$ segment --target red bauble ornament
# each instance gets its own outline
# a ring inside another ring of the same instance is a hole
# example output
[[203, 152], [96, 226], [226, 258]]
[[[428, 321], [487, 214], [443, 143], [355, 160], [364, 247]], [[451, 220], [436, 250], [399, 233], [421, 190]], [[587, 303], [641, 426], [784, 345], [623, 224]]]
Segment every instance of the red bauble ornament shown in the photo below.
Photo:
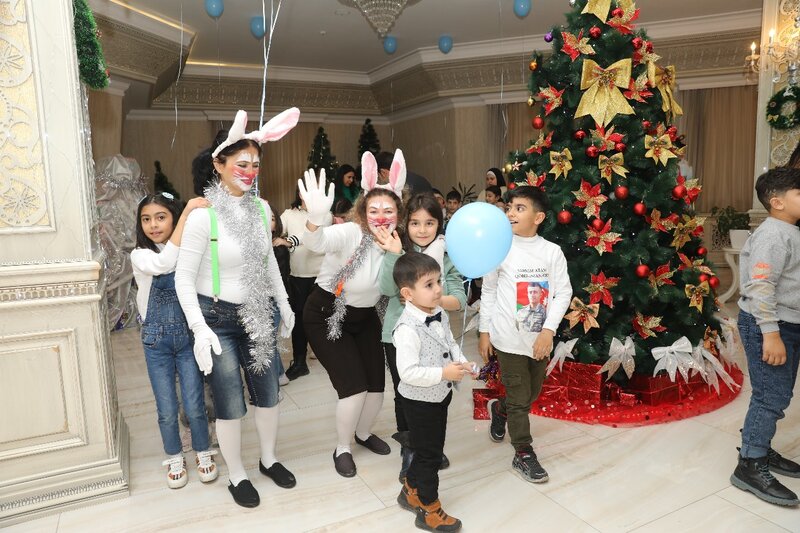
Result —
[[633, 213], [639, 216], [645, 216], [647, 213], [647, 208], [644, 203], [638, 202], [633, 207]]
[[685, 186], [683, 185], [676, 185], [672, 190], [672, 195], [673, 199], [678, 200], [679, 200], [686, 196], [687, 192], [688, 192]]
[[602, 230], [605, 225], [605, 222], [598, 218], [594, 218], [591, 222], [590, 225], [595, 231], [599, 231]]
[[697, 255], [700, 256], [704, 256], [707, 254], [707, 250], [706, 248], [701, 246], [697, 250]]
[[587, 133], [583, 130], [578, 130], [574, 132], [573, 136], [577, 141], [581, 141], [586, 137]]
[[710, 277], [706, 274], [700, 274], [699, 278], [699, 282], [701, 283], [704, 282], [708, 282], [710, 279]]
[[615, 9], [611, 11], [611, 16], [615, 18], [618, 18], [623, 16], [625, 11], [621, 8], [615, 8]]
[[651, 127], [651, 122], [646, 120], [642, 121], [642, 126], [645, 131], [648, 131]]
[[616, 142], [614, 148], [615, 146], [615, 150], [619, 152], [623, 152], [626, 150], [626, 146], [625, 144], [621, 142]]
[[709, 284], [713, 289], [717, 289], [720, 285], [720, 281], [718, 277], [714, 276], [712, 276], [709, 280]]
[[507, 189], [512, 190], [515, 188], [516, 188], [516, 183], [512, 182], [511, 182], [507, 185]]
[[642, 38], [640, 37], [636, 37], [632, 40], [632, 44], [634, 48], [634, 49], [638, 50], [643, 46], [644, 42]]
[[641, 264], [636, 267], [635, 272], [638, 277], [643, 278], [647, 278], [651, 272], [650, 268], [646, 265]]
[[588, 157], [592, 158], [596, 158], [599, 156], [600, 150], [596, 146], [592, 145], [591, 145], [586, 148], [585, 153]]
[[666, 217], [665, 218], [674, 224], [677, 225], [680, 221], [680, 217], [677, 213], [673, 213]]
[[602, 29], [596, 26], [594, 26], [589, 30], [589, 34], [591, 38], [595, 39], [599, 38], [602, 34]]
[[557, 215], [557, 221], [561, 224], [565, 225], [570, 223], [572, 220], [572, 214], [571, 212], [566, 210], [561, 210]]
[[614, 194], [616, 199], [623, 200], [627, 199], [629, 195], [629, 191], [628, 187], [622, 185], [615, 187]]
[[542, 118], [538, 116], [532, 119], [532, 124], [533, 128], [538, 129], [542, 129], [544, 126], [544, 122]]
[[647, 41], [646, 48], [647, 52], [652, 53], [653, 51], [653, 46], [652, 42]]

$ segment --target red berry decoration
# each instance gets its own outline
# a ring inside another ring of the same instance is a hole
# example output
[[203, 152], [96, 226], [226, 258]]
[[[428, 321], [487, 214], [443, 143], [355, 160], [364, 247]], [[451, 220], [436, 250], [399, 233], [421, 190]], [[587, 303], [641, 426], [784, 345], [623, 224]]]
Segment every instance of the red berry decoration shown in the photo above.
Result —
[[651, 127], [651, 122], [646, 120], [642, 121], [642, 126], [644, 130], [648, 131]]
[[533, 128], [538, 129], [542, 129], [544, 126], [544, 122], [542, 118], [538, 116], [532, 119], [532, 124]]
[[720, 281], [718, 277], [714, 276], [712, 276], [709, 280], [709, 284], [713, 289], [717, 289], [720, 285]]
[[625, 144], [621, 142], [617, 142], [616, 144], [615, 142], [615, 150], [619, 152], [623, 152], [626, 150], [626, 146]]
[[598, 218], [594, 218], [590, 224], [592, 228], [596, 231], [598, 231], [602, 230], [605, 225], [605, 222]]
[[622, 185], [615, 187], [614, 194], [616, 199], [623, 200], [627, 199], [629, 195], [629, 191], [628, 187]]
[[647, 213], [647, 208], [644, 203], [638, 202], [633, 207], [633, 212], [638, 216], [645, 216]]
[[672, 195], [673, 199], [678, 200], [679, 200], [685, 197], [688, 191], [684, 185], [676, 185], [672, 190]]
[[591, 38], [595, 39], [599, 38], [602, 34], [602, 29], [596, 26], [594, 26], [589, 30], [589, 34]]
[[697, 250], [697, 255], [700, 256], [706, 256], [707, 252], [707, 250], [706, 248], [701, 246]]
[[600, 152], [599, 148], [593, 145], [591, 145], [586, 148], [585, 153], [588, 157], [592, 158], [596, 158], [598, 157]]
[[699, 279], [700, 283], [704, 282], [708, 282], [710, 278], [707, 274], [701, 274], [699, 277]]
[[640, 278], [647, 278], [650, 274], [650, 268], [646, 265], [641, 264], [636, 267], [635, 271], [636, 275]]
[[680, 221], [680, 217], [677, 213], [673, 213], [666, 217], [667, 221], [668, 220], [673, 224], [677, 225]]
[[569, 224], [572, 220], [572, 214], [571, 212], [566, 210], [561, 210], [557, 215], [557, 221], [561, 224], [565, 225]]
[[585, 131], [583, 130], [576, 130], [573, 135], [574, 139], [578, 141], [582, 141], [586, 136], [587, 135]]
[[639, 50], [643, 46], [644, 42], [642, 38], [640, 37], [636, 37], [632, 40], [632, 44], [635, 50]]
[[611, 11], [611, 16], [615, 18], [618, 18], [623, 16], [625, 11], [621, 8], [615, 8], [615, 9]]

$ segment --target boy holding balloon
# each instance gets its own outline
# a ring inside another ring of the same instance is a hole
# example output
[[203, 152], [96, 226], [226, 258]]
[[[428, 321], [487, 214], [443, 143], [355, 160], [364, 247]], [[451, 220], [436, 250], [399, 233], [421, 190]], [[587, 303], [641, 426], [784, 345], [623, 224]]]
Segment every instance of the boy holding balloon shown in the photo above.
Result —
[[485, 362], [492, 355], [496, 355], [499, 363], [502, 382], [506, 389], [506, 397], [499, 400], [492, 400], [488, 406], [491, 418], [490, 438], [499, 443], [505, 436], [507, 424], [515, 454], [512, 464], [513, 470], [526, 481], [540, 483], [548, 481], [548, 474], [539, 463], [533, 448], [528, 415], [531, 404], [540, 393], [556, 330], [568, 308], [572, 293], [565, 257], [560, 247], [538, 235], [538, 228], [544, 220], [548, 205], [546, 194], [539, 187], [521, 186], [510, 191], [507, 216], [512, 228], [513, 238], [509, 253], [498, 267], [483, 278], [479, 328], [480, 334], [479, 351]]

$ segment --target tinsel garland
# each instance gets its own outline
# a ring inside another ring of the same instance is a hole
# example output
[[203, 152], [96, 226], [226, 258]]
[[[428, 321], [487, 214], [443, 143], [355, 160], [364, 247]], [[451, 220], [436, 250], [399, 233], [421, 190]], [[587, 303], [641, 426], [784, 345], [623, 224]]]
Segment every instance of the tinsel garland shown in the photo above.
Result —
[[243, 261], [240, 285], [249, 288], [248, 294], [244, 302], [238, 306], [239, 319], [249, 337], [249, 343], [252, 359], [250, 370], [261, 375], [271, 364], [276, 342], [273, 314], [274, 285], [267, 268], [267, 261], [271, 239], [267, 233], [261, 214], [258, 197], [252, 193], [246, 193], [244, 198], [238, 200], [228, 193], [222, 184], [218, 182], [205, 189], [205, 196], [212, 205], [221, 221], [225, 225], [226, 233], [232, 236], [239, 245]]
[[344, 284], [353, 277], [363, 263], [369, 252], [370, 247], [374, 244], [374, 239], [372, 235], [367, 233], [363, 233], [361, 241], [351, 257], [333, 278], [334, 282], [335, 296], [333, 313], [327, 319], [328, 329], [327, 338], [330, 340], [337, 340], [341, 337], [342, 331], [342, 324], [345, 318], [346, 312], [346, 301], [343, 294]]

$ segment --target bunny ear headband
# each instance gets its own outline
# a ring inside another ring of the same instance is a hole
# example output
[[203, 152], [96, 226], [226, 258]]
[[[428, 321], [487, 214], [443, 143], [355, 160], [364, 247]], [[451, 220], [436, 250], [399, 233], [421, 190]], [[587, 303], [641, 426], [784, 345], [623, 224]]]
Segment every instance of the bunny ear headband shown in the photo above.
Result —
[[220, 144], [212, 153], [212, 158], [216, 158], [220, 151], [229, 146], [243, 139], [249, 139], [261, 144], [270, 141], [277, 141], [289, 132], [297, 124], [300, 114], [299, 108], [293, 107], [280, 113], [270, 120], [259, 129], [245, 134], [245, 129], [247, 122], [247, 114], [244, 110], [239, 110], [229, 131], [227, 139]]
[[381, 188], [391, 190], [400, 197], [406, 181], [406, 166], [402, 150], [398, 149], [395, 152], [392, 164], [390, 170], [389, 183], [382, 185], [377, 185], [378, 175], [378, 170], [377, 163], [373, 154], [368, 151], [364, 152], [361, 159], [362, 171], [361, 187], [366, 193], [375, 188]]

